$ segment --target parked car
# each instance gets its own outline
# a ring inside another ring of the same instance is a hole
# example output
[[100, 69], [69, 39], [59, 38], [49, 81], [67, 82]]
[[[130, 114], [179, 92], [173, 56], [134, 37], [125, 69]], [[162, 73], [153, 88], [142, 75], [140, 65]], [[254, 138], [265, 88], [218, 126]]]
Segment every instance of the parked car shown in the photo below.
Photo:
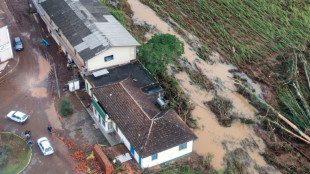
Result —
[[14, 121], [19, 123], [23, 123], [27, 121], [28, 117], [29, 116], [24, 113], [19, 111], [11, 111], [5, 116], [8, 118]]
[[42, 137], [38, 139], [37, 142], [40, 149], [44, 156], [50, 155], [54, 153], [54, 151], [49, 141], [46, 137]]
[[24, 49], [22, 41], [20, 37], [15, 37], [14, 40], [14, 47], [16, 51], [20, 51]]

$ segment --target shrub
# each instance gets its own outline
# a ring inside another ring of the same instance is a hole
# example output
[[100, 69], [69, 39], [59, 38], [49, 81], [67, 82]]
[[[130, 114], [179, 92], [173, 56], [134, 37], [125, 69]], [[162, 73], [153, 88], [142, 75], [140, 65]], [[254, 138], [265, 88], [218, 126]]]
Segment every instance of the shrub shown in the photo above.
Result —
[[61, 107], [60, 110], [61, 116], [67, 116], [72, 114], [73, 112], [73, 108], [72, 110], [71, 105], [70, 101], [69, 101], [65, 99], [63, 99], [61, 103]]

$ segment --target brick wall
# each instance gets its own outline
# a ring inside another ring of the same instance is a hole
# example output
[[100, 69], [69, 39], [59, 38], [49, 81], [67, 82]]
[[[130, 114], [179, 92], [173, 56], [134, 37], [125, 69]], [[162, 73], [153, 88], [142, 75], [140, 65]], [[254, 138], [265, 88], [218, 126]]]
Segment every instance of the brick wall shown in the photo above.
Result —
[[93, 149], [94, 155], [96, 159], [99, 163], [102, 170], [105, 174], [111, 174], [114, 170], [114, 169], [112, 164], [104, 153], [99, 145], [95, 145]]

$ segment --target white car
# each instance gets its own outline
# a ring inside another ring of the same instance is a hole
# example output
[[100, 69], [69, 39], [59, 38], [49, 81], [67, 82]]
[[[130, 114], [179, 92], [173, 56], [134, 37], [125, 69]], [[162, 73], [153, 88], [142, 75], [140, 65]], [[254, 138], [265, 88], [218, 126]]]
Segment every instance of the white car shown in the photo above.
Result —
[[27, 121], [26, 120], [28, 119], [28, 117], [25, 113], [18, 111], [10, 111], [7, 115], [6, 117], [14, 121], [19, 123], [23, 123]]
[[42, 137], [37, 140], [38, 145], [44, 156], [50, 155], [54, 153], [54, 151], [49, 141], [46, 137]]

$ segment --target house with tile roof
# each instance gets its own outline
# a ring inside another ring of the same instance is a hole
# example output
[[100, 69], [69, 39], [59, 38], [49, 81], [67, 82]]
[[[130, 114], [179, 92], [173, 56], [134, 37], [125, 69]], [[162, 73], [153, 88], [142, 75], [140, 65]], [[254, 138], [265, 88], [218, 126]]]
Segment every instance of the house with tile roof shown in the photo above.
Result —
[[197, 137], [185, 123], [181, 119], [176, 112], [172, 109], [161, 111], [155, 106], [135, 83], [130, 77], [121, 81], [94, 88], [92, 88], [92, 101], [95, 121], [106, 131], [116, 133], [131, 153], [135, 160], [139, 163], [142, 168], [147, 168], [170, 161], [189, 154], [192, 152], [193, 142]]
[[38, 0], [33, 0], [33, 2], [52, 36], [62, 49], [69, 59], [74, 61], [79, 68], [84, 72], [91, 72], [105, 68], [128, 63], [136, 59], [136, 47], [140, 45], [126, 29], [100, 4], [98, 0]]

